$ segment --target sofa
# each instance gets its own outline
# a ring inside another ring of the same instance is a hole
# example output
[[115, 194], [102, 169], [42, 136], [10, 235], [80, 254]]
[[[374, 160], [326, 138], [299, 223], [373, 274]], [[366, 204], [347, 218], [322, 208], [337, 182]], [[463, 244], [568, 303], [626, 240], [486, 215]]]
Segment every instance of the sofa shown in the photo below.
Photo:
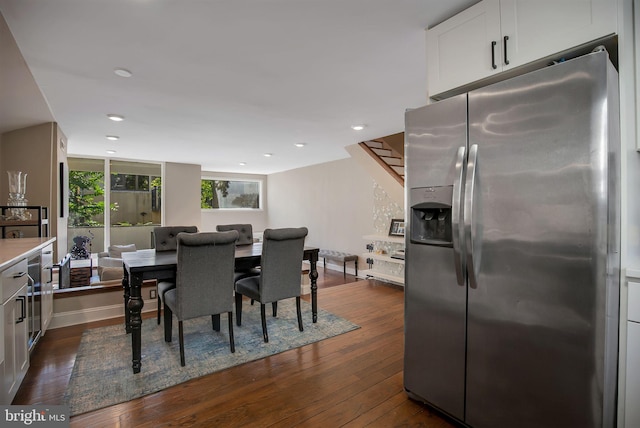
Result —
[[108, 247], [107, 251], [98, 253], [97, 264], [98, 275], [101, 281], [106, 281], [118, 279], [122, 280], [123, 274], [122, 253], [127, 252], [133, 252], [137, 250], [135, 244], [128, 244], [126, 245], [112, 245]]

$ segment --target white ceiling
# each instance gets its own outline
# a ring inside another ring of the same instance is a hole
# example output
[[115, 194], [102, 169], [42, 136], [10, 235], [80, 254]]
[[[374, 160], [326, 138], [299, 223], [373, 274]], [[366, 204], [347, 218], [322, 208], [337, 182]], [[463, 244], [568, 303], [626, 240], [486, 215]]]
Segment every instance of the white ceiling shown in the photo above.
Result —
[[[425, 27], [438, 23], [479, 0], [57, 0], [0, 0], [0, 10], [54, 117], [68, 138], [68, 154], [105, 157], [108, 149], [117, 150], [111, 157], [200, 164], [207, 171], [267, 174], [348, 157], [344, 146], [404, 131], [404, 109], [426, 104]], [[132, 71], [131, 78], [118, 77], [112, 70], [119, 67]], [[110, 113], [126, 116], [125, 122], [114, 123], [105, 116]], [[352, 131], [350, 124], [367, 124], [363, 132]], [[105, 135], [120, 135], [120, 141], [107, 141]], [[304, 149], [293, 146], [302, 141]]]

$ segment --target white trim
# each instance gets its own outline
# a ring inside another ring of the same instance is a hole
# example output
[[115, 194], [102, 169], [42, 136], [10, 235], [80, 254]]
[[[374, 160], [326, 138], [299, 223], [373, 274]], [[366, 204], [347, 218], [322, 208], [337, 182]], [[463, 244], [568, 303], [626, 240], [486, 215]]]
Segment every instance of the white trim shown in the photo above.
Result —
[[[49, 325], [48, 329], [53, 329], [91, 322], [120, 317], [124, 316], [124, 304], [113, 305], [90, 308], [82, 310], [55, 313]], [[143, 313], [157, 310], [156, 299], [145, 300]]]
[[[110, 305], [57, 313], [54, 314], [47, 329], [53, 329], [65, 327], [124, 316], [124, 304]], [[308, 275], [303, 274], [301, 278], [301, 295], [310, 294], [310, 280]], [[157, 311], [157, 299], [144, 300], [143, 313]]]

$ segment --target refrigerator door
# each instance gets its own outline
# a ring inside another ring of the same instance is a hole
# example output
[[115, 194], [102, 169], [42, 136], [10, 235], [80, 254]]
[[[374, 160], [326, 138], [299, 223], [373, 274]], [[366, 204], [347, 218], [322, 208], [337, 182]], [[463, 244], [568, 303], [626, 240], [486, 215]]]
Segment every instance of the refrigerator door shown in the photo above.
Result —
[[609, 128], [618, 125], [607, 121], [609, 105], [617, 103], [607, 94], [607, 55], [593, 54], [550, 67], [469, 93], [469, 144], [478, 146], [476, 164], [477, 183], [476, 194], [481, 198], [478, 215], [470, 220], [482, 236], [480, 265], [476, 267], [476, 288], [469, 288], [466, 411], [465, 423], [475, 428], [504, 427], [611, 427], [612, 415], [606, 415], [607, 386], [605, 353], [606, 307], [617, 307], [606, 285], [608, 228], [608, 206], [612, 186], [608, 179], [617, 175], [608, 169], [615, 164], [614, 153], [609, 146]]
[[[405, 303], [405, 353], [404, 386], [411, 397], [431, 404], [459, 419], [464, 417], [465, 330], [466, 318], [466, 281], [460, 258], [456, 259], [454, 249], [461, 255], [460, 231], [455, 228], [461, 228], [460, 219], [450, 217], [461, 214], [460, 204], [462, 196], [459, 191], [464, 185], [464, 166], [466, 162], [467, 114], [467, 101], [465, 94], [406, 113], [406, 179], [405, 183], [407, 207], [405, 212], [407, 217]], [[456, 265], [461, 277], [462, 286], [457, 282]]]

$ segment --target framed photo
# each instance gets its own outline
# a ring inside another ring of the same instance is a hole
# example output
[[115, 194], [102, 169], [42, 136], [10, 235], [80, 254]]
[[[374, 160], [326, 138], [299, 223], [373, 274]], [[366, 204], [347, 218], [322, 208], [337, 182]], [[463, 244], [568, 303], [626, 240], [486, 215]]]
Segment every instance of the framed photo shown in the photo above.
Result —
[[405, 234], [405, 223], [404, 219], [392, 219], [391, 222], [389, 232], [389, 236], [399, 236], [403, 237]]

